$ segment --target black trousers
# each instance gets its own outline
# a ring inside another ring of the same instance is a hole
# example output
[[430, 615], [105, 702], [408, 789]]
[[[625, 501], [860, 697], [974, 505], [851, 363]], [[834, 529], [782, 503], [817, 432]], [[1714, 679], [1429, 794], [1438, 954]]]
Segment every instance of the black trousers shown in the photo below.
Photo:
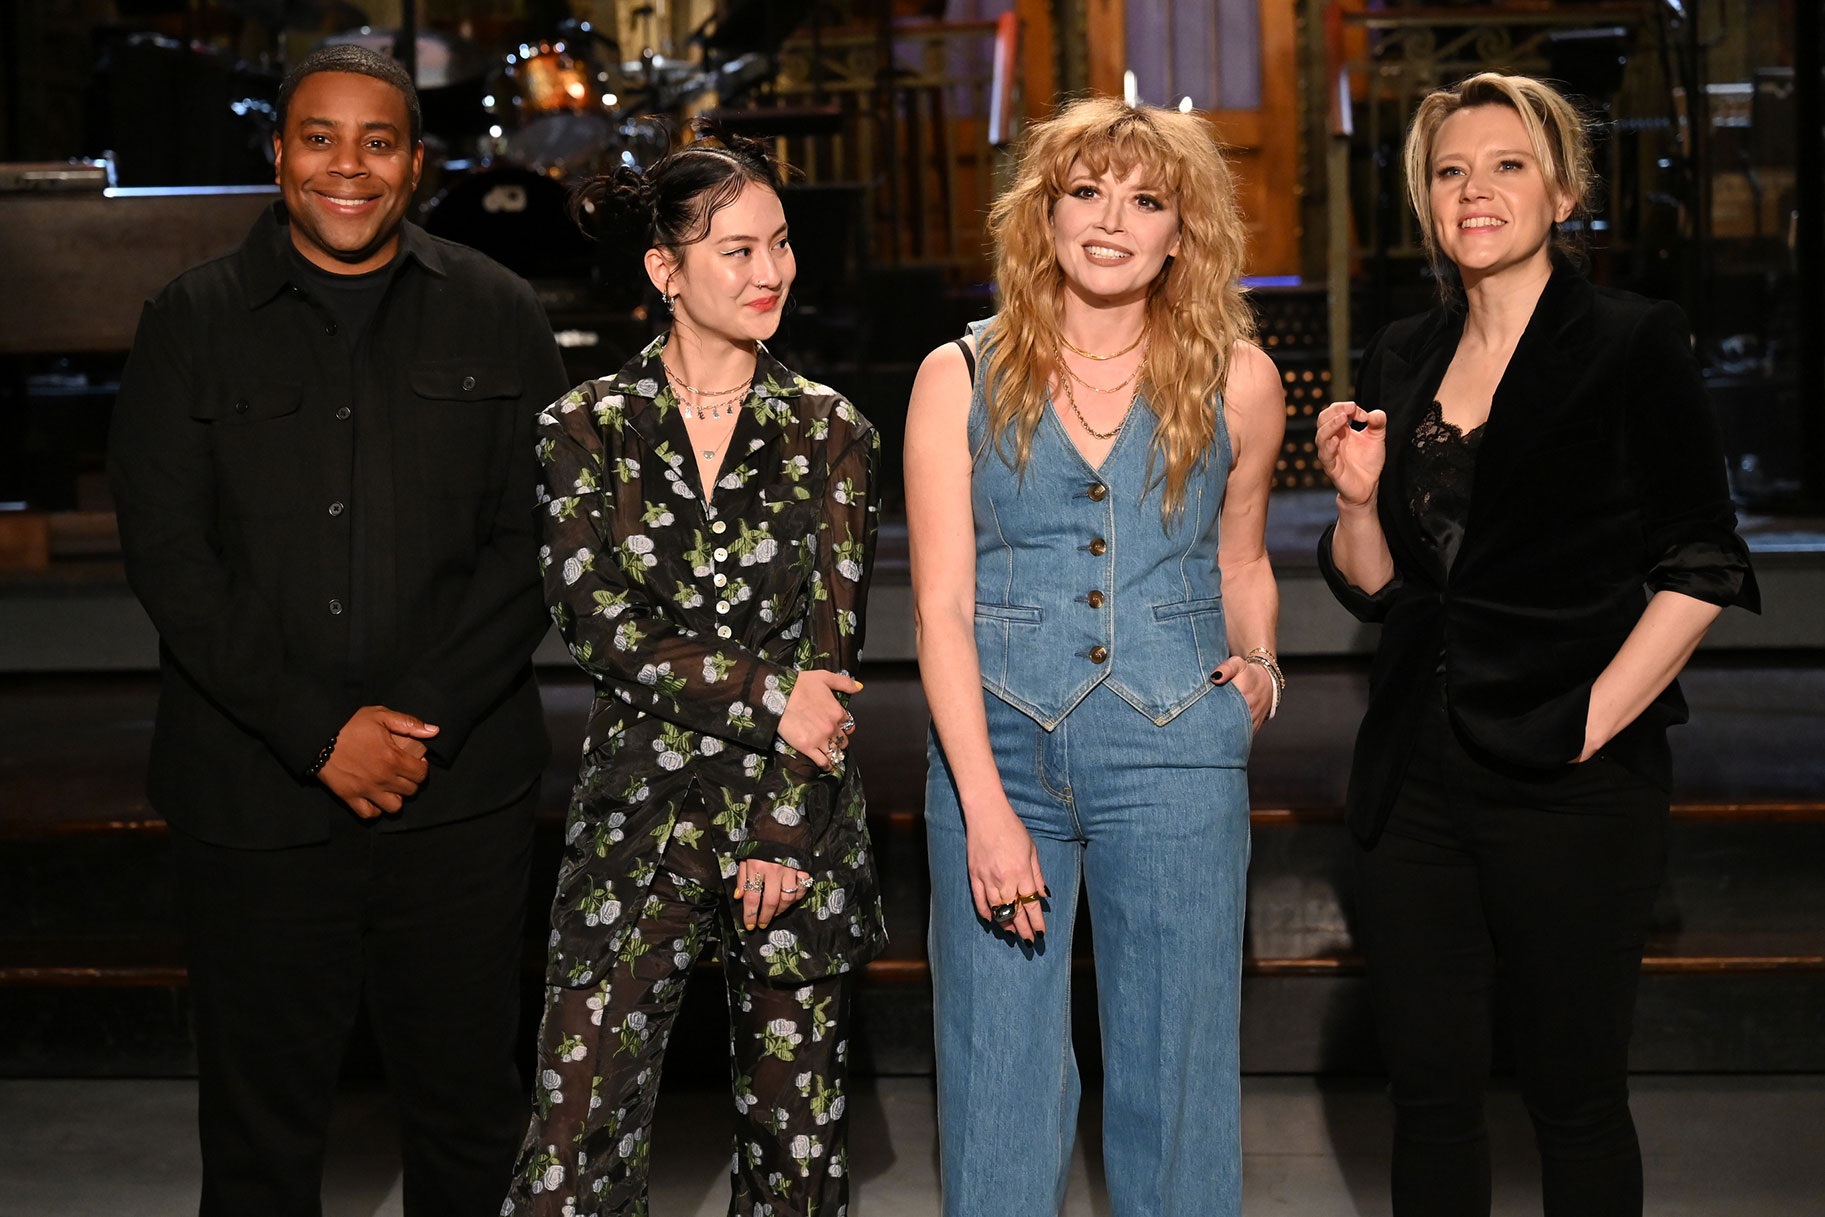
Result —
[[1490, 1165], [1483, 1107], [1496, 1002], [1512, 1029], [1517, 1080], [1537, 1133], [1546, 1217], [1618, 1217], [1643, 1211], [1640, 1151], [1628, 1106], [1627, 1055], [1645, 935], [1664, 865], [1669, 796], [1653, 784], [1603, 755], [1547, 776], [1503, 771], [1470, 754], [1453, 733], [1441, 704], [1429, 704], [1416, 751], [1386, 829], [1375, 847], [1360, 854], [1360, 913], [1378, 1026], [1396, 1111], [1391, 1193], [1395, 1217], [1473, 1217], [1490, 1212]]
[[531, 792], [517, 806], [470, 820], [417, 831], [383, 833], [350, 815], [338, 821], [328, 844], [269, 851], [230, 849], [173, 834], [186, 933], [199, 1065], [199, 1120], [204, 1169], [201, 1217], [318, 1217], [326, 1130], [347, 1040], [365, 997], [400, 1119], [407, 1217], [494, 1217], [523, 1128], [524, 1096], [514, 1059], [522, 928], [532, 836]]

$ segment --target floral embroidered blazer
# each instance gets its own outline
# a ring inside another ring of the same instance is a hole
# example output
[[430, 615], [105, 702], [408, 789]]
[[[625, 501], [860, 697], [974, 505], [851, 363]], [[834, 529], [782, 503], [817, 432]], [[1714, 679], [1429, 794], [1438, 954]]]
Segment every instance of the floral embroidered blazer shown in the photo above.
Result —
[[[714, 490], [706, 494], [662, 359], [664, 335], [612, 376], [583, 384], [546, 409], [538, 419], [543, 582], [553, 617], [576, 662], [593, 677], [595, 692], [570, 812], [554, 910], [549, 980], [568, 987], [591, 987], [611, 965], [674, 944], [642, 941], [637, 918], [669, 842], [708, 832], [733, 902], [737, 861], [751, 857], [797, 868], [813, 875], [809, 896], [739, 943], [756, 972], [786, 984], [848, 971], [881, 953], [886, 937], [866, 826], [861, 778], [852, 764], [829, 774], [792, 749], [777, 733], [797, 672], [818, 667], [847, 673], [855, 668], [878, 522], [873, 490], [881, 443], [877, 432], [842, 395], [787, 370], [763, 349]], [[693, 791], [703, 810], [686, 816]]]

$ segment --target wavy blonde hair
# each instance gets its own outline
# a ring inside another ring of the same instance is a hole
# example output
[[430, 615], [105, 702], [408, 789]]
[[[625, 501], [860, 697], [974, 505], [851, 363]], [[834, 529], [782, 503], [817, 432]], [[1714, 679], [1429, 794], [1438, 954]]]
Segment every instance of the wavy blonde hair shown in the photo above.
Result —
[[1182, 506], [1189, 475], [1212, 451], [1216, 422], [1213, 399], [1226, 385], [1234, 343], [1254, 338], [1254, 319], [1240, 284], [1247, 239], [1230, 169], [1205, 121], [1200, 115], [1094, 97], [1069, 103], [1053, 117], [1030, 126], [1019, 155], [1015, 183], [992, 205], [989, 220], [1001, 310], [987, 335], [996, 345], [988, 427], [1005, 460], [1004, 439], [1014, 437], [1013, 468], [1024, 470], [1046, 403], [1048, 381], [1055, 375], [1065, 280], [1054, 249], [1051, 214], [1073, 168], [1123, 177], [1138, 167], [1149, 183], [1176, 205], [1180, 218], [1179, 249], [1149, 287], [1146, 305], [1151, 337], [1141, 384], [1156, 420], [1148, 477], [1164, 466], [1165, 516]]
[[[1589, 215], [1589, 201], [1596, 184], [1589, 122], [1578, 106], [1548, 83], [1526, 76], [1484, 71], [1429, 94], [1420, 102], [1406, 137], [1402, 157], [1409, 201], [1417, 218], [1425, 250], [1444, 297], [1451, 301], [1463, 295], [1456, 269], [1438, 249], [1431, 196], [1432, 161], [1439, 131], [1450, 116], [1469, 108], [1492, 105], [1506, 106], [1518, 114], [1548, 189], [1570, 198], [1574, 205], [1570, 218], [1583, 219]], [[1577, 235], [1555, 223], [1552, 240], [1554, 250], [1576, 263], [1583, 262], [1582, 224]]]

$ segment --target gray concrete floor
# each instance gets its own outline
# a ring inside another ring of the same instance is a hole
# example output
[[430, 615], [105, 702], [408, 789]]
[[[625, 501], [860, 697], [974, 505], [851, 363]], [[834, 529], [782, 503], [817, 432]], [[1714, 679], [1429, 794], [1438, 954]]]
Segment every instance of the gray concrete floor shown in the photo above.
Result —
[[[198, 1183], [192, 1082], [180, 1080], [0, 1080], [0, 1217], [187, 1217], [195, 1212]], [[1643, 1076], [1634, 1080], [1636, 1117], [1645, 1151], [1650, 1217], [1816, 1217], [1825, 1207], [1825, 1076]], [[1292, 1077], [1245, 1078], [1244, 1148], [1247, 1216], [1363, 1217], [1388, 1211], [1384, 1173], [1386, 1111], [1379, 1088], [1371, 1083]], [[851, 1107], [856, 1189], [853, 1217], [933, 1217], [937, 1209], [933, 1104], [929, 1080], [913, 1078], [861, 1082]], [[722, 1095], [676, 1090], [663, 1095], [655, 1138], [652, 1217], [720, 1217], [726, 1206], [724, 1136], [705, 1134], [724, 1120]], [[338, 1110], [325, 1189], [327, 1217], [397, 1217], [401, 1210], [390, 1104], [377, 1090], [346, 1094]], [[1496, 1217], [1539, 1213], [1531, 1132], [1516, 1097], [1500, 1090], [1491, 1099], [1490, 1122], [1496, 1157]], [[1098, 1113], [1092, 1098], [1087, 1103], [1064, 1217], [1107, 1217], [1097, 1142]]]

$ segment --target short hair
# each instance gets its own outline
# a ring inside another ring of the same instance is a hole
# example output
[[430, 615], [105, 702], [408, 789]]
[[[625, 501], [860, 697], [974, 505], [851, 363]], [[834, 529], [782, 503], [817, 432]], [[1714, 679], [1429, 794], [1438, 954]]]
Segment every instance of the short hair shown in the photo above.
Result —
[[421, 142], [423, 125], [421, 106], [412, 79], [397, 60], [364, 46], [344, 43], [319, 47], [293, 66], [282, 79], [277, 98], [278, 133], [283, 138], [290, 102], [297, 88], [307, 77], [321, 73], [349, 73], [367, 76], [391, 85], [401, 93], [408, 109], [411, 142], [415, 145]]
[[[1573, 199], [1572, 219], [1589, 216], [1589, 200], [1595, 184], [1589, 123], [1579, 107], [1548, 83], [1526, 76], [1484, 71], [1427, 95], [1421, 102], [1406, 135], [1403, 163], [1409, 200], [1419, 223], [1425, 251], [1447, 300], [1460, 293], [1456, 270], [1442, 255], [1437, 245], [1431, 201], [1431, 160], [1439, 131], [1446, 119], [1463, 110], [1486, 105], [1503, 105], [1518, 113], [1548, 188]], [[1575, 234], [1555, 224], [1552, 241], [1554, 250], [1575, 263], [1582, 263], [1585, 244], [1581, 227]]]

